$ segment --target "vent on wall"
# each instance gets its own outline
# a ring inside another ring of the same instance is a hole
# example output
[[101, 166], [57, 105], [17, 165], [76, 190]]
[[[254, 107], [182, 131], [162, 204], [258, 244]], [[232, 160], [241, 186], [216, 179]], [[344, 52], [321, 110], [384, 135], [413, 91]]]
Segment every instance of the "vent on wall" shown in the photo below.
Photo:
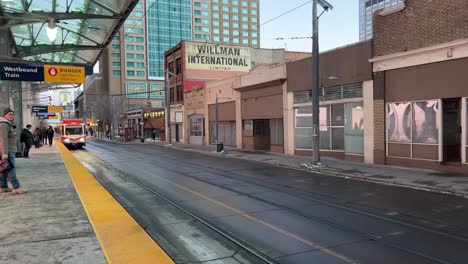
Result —
[[[325, 88], [321, 88], [319, 96], [320, 96], [320, 101], [328, 101], [345, 99], [356, 98], [362, 98], [362, 83], [357, 83], [355, 84], [337, 86]], [[305, 91], [294, 92], [294, 104], [306, 103], [311, 102], [312, 98], [312, 90], [307, 90]]]

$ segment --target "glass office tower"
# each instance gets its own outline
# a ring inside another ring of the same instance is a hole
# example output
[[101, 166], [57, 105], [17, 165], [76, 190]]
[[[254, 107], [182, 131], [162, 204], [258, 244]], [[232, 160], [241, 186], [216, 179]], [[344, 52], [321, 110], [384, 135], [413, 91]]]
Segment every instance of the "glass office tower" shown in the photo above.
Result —
[[359, 5], [359, 19], [360, 37], [360, 41], [366, 40], [372, 38], [372, 20], [373, 14], [376, 10], [390, 8], [400, 5], [406, 1], [404, 0], [360, 0]]
[[190, 0], [148, 0], [146, 6], [147, 39], [148, 73], [148, 79], [164, 79], [164, 52], [177, 44], [182, 40], [192, 40], [192, 12], [191, 8], [192, 4]]

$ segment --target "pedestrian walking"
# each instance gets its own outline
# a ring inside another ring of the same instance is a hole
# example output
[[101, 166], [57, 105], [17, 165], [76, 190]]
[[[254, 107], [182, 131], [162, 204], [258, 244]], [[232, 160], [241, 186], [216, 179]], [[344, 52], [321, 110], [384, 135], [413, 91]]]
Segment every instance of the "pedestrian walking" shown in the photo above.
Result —
[[153, 130], [152, 133], [152, 140], [155, 141], [156, 139], [156, 130]]
[[34, 142], [35, 148], [39, 148], [41, 145], [41, 132], [37, 126], [33, 133], [34, 138]]
[[47, 126], [45, 126], [41, 129], [42, 145], [47, 145], [47, 139], [48, 141], [46, 130], [47, 132]]
[[[25, 190], [21, 188], [20, 184], [16, 176], [16, 171], [15, 154], [17, 150], [17, 146], [16, 144], [17, 138], [16, 133], [13, 127], [14, 115], [14, 111], [10, 108], [5, 108], [3, 111], [3, 117], [0, 117], [0, 152], [2, 161], [3, 160], [8, 158], [11, 165], [11, 169], [2, 173], [0, 176], [0, 193], [11, 192], [15, 194], [20, 194], [25, 192]], [[10, 179], [13, 189], [8, 188], [8, 178]]]
[[48, 140], [49, 146], [52, 146], [53, 139], [54, 135], [54, 131], [52, 127], [53, 126], [49, 126], [49, 127], [46, 131], [47, 138]]
[[31, 131], [31, 127], [32, 127], [29, 123], [22, 131], [21, 135], [20, 136], [20, 142], [23, 142], [25, 146], [24, 149], [23, 155], [25, 158], [29, 158], [29, 151], [32, 146], [34, 143], [34, 136], [32, 132]]

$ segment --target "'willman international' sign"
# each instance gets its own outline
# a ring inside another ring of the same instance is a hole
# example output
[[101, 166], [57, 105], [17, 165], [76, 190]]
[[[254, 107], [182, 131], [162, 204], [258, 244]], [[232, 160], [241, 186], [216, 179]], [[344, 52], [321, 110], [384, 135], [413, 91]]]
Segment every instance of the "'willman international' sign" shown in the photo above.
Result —
[[185, 42], [186, 64], [186, 68], [189, 69], [212, 70], [227, 71], [241, 71], [246, 72], [251, 69], [250, 47], [233, 46], [207, 43]]

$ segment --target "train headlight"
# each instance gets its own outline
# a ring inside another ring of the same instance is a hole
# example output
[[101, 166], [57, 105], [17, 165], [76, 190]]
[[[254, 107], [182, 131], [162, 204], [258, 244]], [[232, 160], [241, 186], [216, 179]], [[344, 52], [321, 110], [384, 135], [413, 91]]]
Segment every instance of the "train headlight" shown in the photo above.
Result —
[[81, 142], [85, 142], [85, 138], [80, 138], [79, 142], [80, 141]]
[[65, 143], [69, 143], [70, 141], [71, 140], [67, 138], [65, 139], [64, 140]]

